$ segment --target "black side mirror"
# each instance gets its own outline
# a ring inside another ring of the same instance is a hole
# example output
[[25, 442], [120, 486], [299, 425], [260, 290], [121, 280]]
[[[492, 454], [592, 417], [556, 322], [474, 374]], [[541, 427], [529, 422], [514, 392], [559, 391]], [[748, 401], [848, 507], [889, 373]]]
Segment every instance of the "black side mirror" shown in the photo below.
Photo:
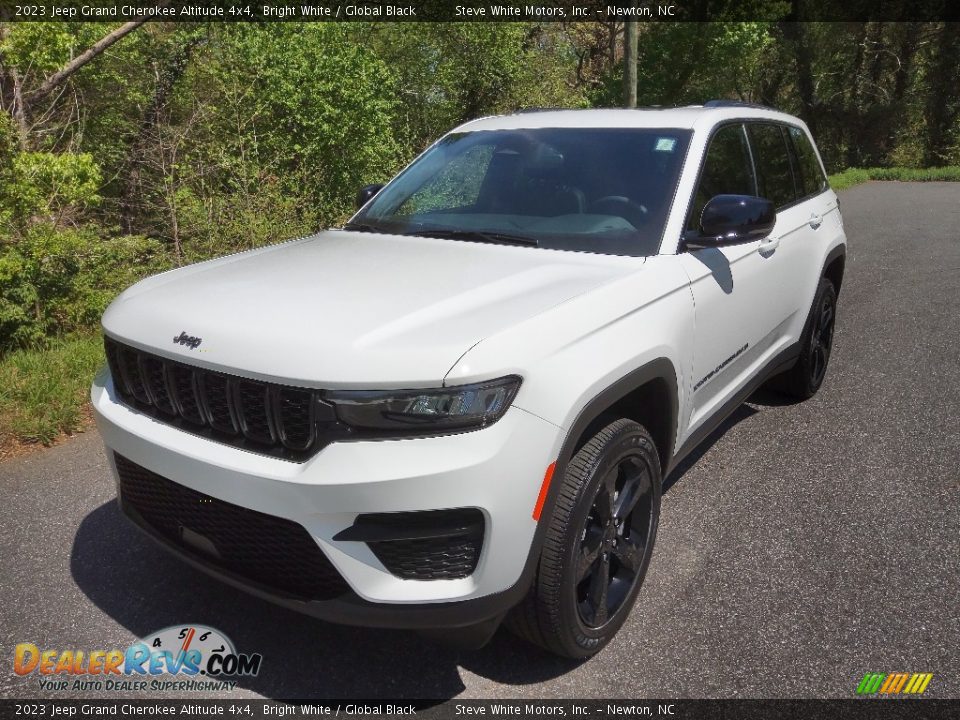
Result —
[[385, 186], [382, 184], [369, 184], [362, 187], [357, 194], [355, 200], [356, 209], [360, 209]]
[[763, 238], [769, 235], [776, 223], [776, 213], [772, 202], [766, 198], [744, 195], [717, 195], [707, 202], [702, 210], [699, 237], [687, 238], [686, 245], [693, 248], [704, 247], [718, 247], [745, 243]]

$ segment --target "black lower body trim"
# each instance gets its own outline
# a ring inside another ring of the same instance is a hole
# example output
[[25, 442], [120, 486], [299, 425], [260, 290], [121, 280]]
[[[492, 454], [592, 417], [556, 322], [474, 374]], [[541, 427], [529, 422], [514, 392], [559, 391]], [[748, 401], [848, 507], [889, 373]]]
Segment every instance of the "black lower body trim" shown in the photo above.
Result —
[[333, 539], [339, 541], [365, 542], [381, 563], [394, 575], [404, 579], [421, 580], [458, 579], [470, 576], [477, 567], [484, 536], [484, 515], [478, 508], [458, 508], [456, 509], [360, 514], [352, 526], [338, 533]]
[[349, 586], [304, 527], [293, 521], [229, 503], [172, 481], [133, 462], [118, 453], [113, 453], [119, 480], [119, 498], [124, 512], [141, 525], [148, 528], [173, 546], [247, 582], [277, 593], [305, 600], [329, 600], [350, 591]]
[[699, 428], [691, 436], [675, 453], [669, 466], [664, 474], [664, 479], [680, 464], [683, 459], [695, 449], [764, 383], [771, 378], [791, 368], [795, 364], [800, 353], [800, 344], [796, 343], [785, 349], [772, 358], [761, 372], [760, 372], [737, 393], [722, 405], [720, 409]]

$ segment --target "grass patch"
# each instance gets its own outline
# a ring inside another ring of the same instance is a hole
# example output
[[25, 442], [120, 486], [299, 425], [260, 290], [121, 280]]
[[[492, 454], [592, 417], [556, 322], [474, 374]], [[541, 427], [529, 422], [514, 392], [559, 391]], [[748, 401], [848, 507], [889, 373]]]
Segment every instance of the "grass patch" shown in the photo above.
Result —
[[79, 335], [53, 340], [43, 348], [14, 351], [0, 358], [0, 447], [12, 441], [49, 445], [62, 434], [75, 432], [83, 428], [89, 417], [85, 408], [92, 379], [96, 371], [105, 361], [100, 335]]
[[833, 191], [839, 191], [870, 180], [915, 182], [932, 181], [960, 181], [960, 166], [945, 166], [932, 168], [910, 168], [902, 167], [880, 168], [851, 168], [839, 173], [828, 176]]

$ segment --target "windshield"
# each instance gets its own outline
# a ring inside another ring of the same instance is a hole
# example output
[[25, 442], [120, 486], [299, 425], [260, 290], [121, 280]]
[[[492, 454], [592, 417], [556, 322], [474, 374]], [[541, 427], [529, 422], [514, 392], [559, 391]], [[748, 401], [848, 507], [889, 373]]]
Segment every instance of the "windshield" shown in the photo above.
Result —
[[677, 129], [592, 128], [539, 128], [456, 133], [446, 136], [386, 186], [346, 227], [351, 229], [536, 246], [553, 249], [636, 256], [657, 254], [691, 132]]

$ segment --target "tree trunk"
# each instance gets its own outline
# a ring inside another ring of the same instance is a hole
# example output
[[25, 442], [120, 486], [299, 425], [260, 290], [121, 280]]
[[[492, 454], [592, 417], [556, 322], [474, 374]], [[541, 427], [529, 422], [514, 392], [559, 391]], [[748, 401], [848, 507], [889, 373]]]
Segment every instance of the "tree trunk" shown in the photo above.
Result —
[[[28, 107], [34, 106], [55, 90], [81, 68], [128, 34], [149, 20], [151, 16], [127, 23], [109, 33], [85, 51], [76, 57], [46, 79], [36, 90], [29, 94], [27, 101]], [[162, 2], [158, 5], [165, 5], [169, 2]]]
[[[892, 58], [895, 65], [893, 71], [893, 87], [886, 102], [882, 104], [876, 103], [872, 109], [870, 125], [874, 130], [874, 146], [871, 164], [884, 165], [890, 163], [890, 154], [903, 132], [904, 123], [908, 115], [905, 105], [904, 99], [909, 88], [914, 60], [916, 55], [922, 23], [916, 22], [907, 22], [888, 25], [892, 34], [889, 44], [897, 49], [895, 55], [886, 54], [888, 58]], [[879, 75], [876, 82], [880, 82]]]
[[608, 34], [607, 40], [608, 44], [608, 67], [612, 68], [616, 65], [617, 45], [617, 39], [618, 33], [617, 22], [607, 24]]
[[899, 66], [895, 73], [895, 81], [893, 99], [899, 114], [901, 103], [908, 89], [913, 62], [918, 48], [918, 42], [923, 24], [918, 22], [905, 23], [906, 27], [900, 41], [898, 53]]
[[173, 243], [175, 256], [177, 260], [177, 265], [182, 265], [182, 251], [180, 235], [175, 191], [171, 189], [168, 194], [168, 201], [171, 226], [171, 235]]
[[[635, 108], [637, 104], [637, 63], [638, 41], [638, 29], [636, 20], [631, 19], [627, 21], [625, 25], [623, 87], [624, 106], [628, 108]], [[636, 1], [632, 0], [630, 8], [636, 8]]]
[[793, 55], [796, 77], [796, 85], [801, 105], [801, 116], [809, 127], [812, 134], [817, 137], [819, 128], [818, 117], [819, 113], [818, 102], [815, 91], [813, 72], [813, 55], [807, 34], [806, 24], [799, 22], [784, 22], [779, 24], [783, 37], [787, 40]]
[[846, 166], [851, 167], [861, 166], [860, 143], [861, 127], [864, 84], [867, 60], [867, 46], [870, 33], [870, 23], [862, 22], [856, 45], [856, 50], [847, 102], [845, 106], [843, 131], [846, 148]]
[[22, 87], [22, 79], [17, 69], [13, 68], [9, 71], [9, 75], [12, 86], [12, 99], [10, 111], [15, 123], [18, 137], [18, 143], [22, 151], [27, 148], [27, 139], [29, 127], [26, 118]]
[[195, 49], [203, 39], [199, 37], [193, 37], [178, 48], [168, 59], [165, 70], [158, 74], [153, 96], [150, 103], [144, 110], [138, 132], [130, 146], [125, 163], [123, 186], [120, 201], [120, 220], [123, 231], [129, 235], [135, 232], [136, 199], [139, 193], [141, 170], [150, 141], [151, 133], [157, 125], [175, 86], [186, 70], [190, 57]]

